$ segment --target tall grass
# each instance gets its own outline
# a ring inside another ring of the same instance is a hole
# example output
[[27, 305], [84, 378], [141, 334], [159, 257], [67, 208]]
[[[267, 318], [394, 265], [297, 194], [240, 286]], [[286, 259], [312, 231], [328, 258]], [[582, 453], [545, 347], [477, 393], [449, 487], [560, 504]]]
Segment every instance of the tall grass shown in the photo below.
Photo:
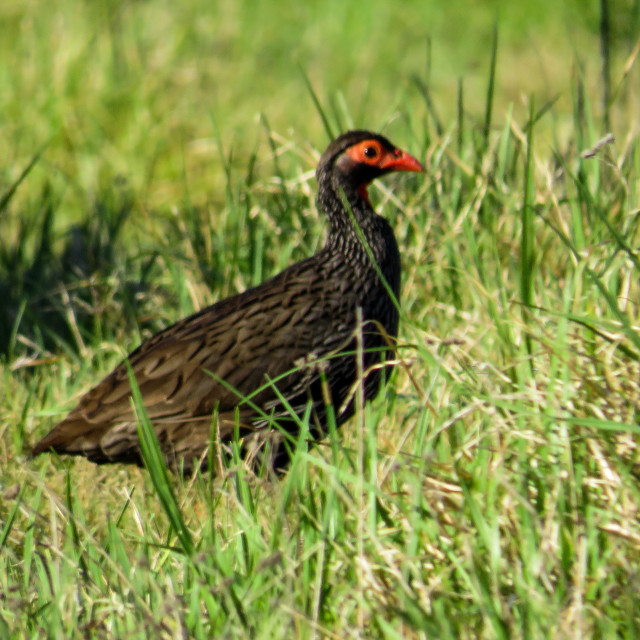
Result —
[[[432, 43], [426, 72], [396, 53], [418, 48], [405, 17], [376, 1], [359, 17], [330, 2], [327, 19], [319, 4], [285, 6], [320, 20], [304, 33], [339, 59], [336, 20], [354, 35], [342, 60], [354, 61], [354, 42], [375, 59], [380, 72], [361, 98], [323, 89], [322, 75], [309, 58], [291, 72], [296, 81], [282, 88], [295, 132], [284, 127], [281, 113], [268, 114], [243, 135], [223, 127], [227, 117], [252, 122], [244, 104], [229, 116], [218, 111], [245, 86], [266, 97], [269, 77], [250, 82], [240, 73], [255, 63], [240, 55], [234, 86], [223, 89], [217, 106], [187, 111], [181, 89], [196, 66], [181, 66], [185, 55], [204, 60], [194, 101], [207, 95], [210, 47], [250, 47], [251, 35], [237, 36], [237, 21], [252, 13], [248, 5], [115, 4], [69, 12], [61, 0], [51, 29], [75, 42], [49, 65], [45, 19], [19, 22], [20, 7], [4, 9], [24, 38], [40, 36], [16, 86], [37, 96], [20, 115], [2, 92], [0, 114], [14, 114], [14, 129], [0, 131], [16, 163], [0, 170], [1, 381], [0, 438], [0, 636], [5, 637], [464, 638], [636, 638], [640, 624], [637, 577], [640, 572], [639, 478], [640, 336], [639, 192], [640, 148], [633, 118], [636, 100], [634, 44], [619, 66], [610, 60], [613, 87], [607, 109], [616, 141], [597, 145], [605, 133], [598, 54], [577, 60], [570, 78], [553, 79], [547, 92], [529, 86], [522, 101], [504, 109], [510, 33], [521, 34], [514, 17], [476, 14], [485, 39], [480, 81], [457, 68], [461, 80], [444, 87], [438, 71], [440, 41]], [[309, 452], [304, 429], [292, 447], [291, 469], [281, 477], [245, 466], [238, 444], [216, 454], [219, 474], [167, 474], [143, 411], [139, 417], [147, 470], [49, 457], [26, 461], [27, 444], [45, 432], [74, 401], [146, 334], [217, 298], [251, 285], [319, 248], [323, 226], [313, 206], [313, 169], [327, 134], [348, 124], [384, 128], [385, 133], [426, 162], [427, 176], [393, 176], [370, 189], [376, 205], [391, 219], [403, 254], [402, 323], [396, 370], [383, 395]], [[291, 28], [264, 51], [278, 77], [288, 77], [287, 56], [276, 50], [295, 40]], [[267, 32], [284, 27], [258, 2], [251, 20]], [[58, 93], [44, 101], [35, 81], [49, 71]], [[387, 16], [390, 42], [381, 43], [378, 17]], [[545, 55], [563, 56], [567, 52], [549, 38]], [[0, 75], [5, 87], [15, 71], [5, 69]]]

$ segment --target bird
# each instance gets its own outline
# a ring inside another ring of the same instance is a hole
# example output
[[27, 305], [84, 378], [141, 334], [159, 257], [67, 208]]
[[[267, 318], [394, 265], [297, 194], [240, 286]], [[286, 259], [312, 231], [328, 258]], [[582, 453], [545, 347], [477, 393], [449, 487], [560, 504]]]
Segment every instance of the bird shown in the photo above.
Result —
[[355, 386], [361, 382], [365, 401], [375, 398], [384, 382], [398, 332], [401, 265], [399, 248], [389, 222], [374, 211], [366, 189], [373, 180], [393, 171], [424, 172], [419, 161], [383, 136], [364, 130], [351, 130], [333, 140], [321, 156], [316, 169], [318, 209], [326, 215], [328, 226], [326, 241], [318, 252], [256, 286], [217, 302], [181, 320], [145, 340], [125, 360], [80, 399], [76, 407], [31, 449], [32, 457], [47, 452], [83, 456], [95, 463], [123, 462], [144, 465], [140, 444], [129, 376], [132, 371], [168, 468], [186, 473], [208, 467], [207, 455], [214, 433], [222, 446], [237, 440], [245, 460], [259, 461], [268, 452], [270, 466], [285, 470], [291, 454], [291, 439], [299, 434], [302, 420], [308, 420], [310, 445], [327, 434], [330, 422], [339, 428], [356, 410]]

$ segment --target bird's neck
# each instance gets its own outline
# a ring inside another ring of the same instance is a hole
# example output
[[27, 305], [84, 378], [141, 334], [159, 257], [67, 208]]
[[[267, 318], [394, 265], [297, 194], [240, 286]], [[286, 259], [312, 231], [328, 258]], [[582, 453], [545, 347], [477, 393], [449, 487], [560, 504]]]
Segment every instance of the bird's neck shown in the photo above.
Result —
[[362, 240], [364, 238], [375, 254], [394, 248], [387, 246], [390, 240], [395, 245], [393, 234], [386, 220], [377, 215], [364, 195], [367, 191], [358, 188], [347, 182], [341, 181], [335, 176], [327, 176], [326, 180], [320, 185], [318, 199], [319, 206], [326, 213], [329, 223], [329, 232], [327, 240], [327, 246], [345, 247], [351, 252], [366, 252]]
[[397, 298], [399, 294], [400, 280], [400, 257], [397, 243], [392, 229], [388, 222], [374, 211], [369, 202], [355, 186], [332, 180], [319, 187], [318, 204], [327, 215], [329, 222], [329, 231], [324, 250], [333, 260], [337, 259], [350, 265], [349, 271], [354, 277], [361, 278], [368, 272], [372, 272], [370, 283], [379, 283], [379, 279], [374, 274], [379, 270]]

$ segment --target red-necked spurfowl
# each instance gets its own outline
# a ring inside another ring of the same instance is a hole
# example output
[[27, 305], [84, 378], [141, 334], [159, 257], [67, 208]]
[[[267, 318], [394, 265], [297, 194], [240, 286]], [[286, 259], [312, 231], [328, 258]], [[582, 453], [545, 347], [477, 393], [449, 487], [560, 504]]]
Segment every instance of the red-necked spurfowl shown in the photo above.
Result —
[[[127, 356], [168, 465], [188, 471], [203, 463], [212, 433], [218, 432], [223, 443], [232, 439], [237, 428], [247, 456], [252, 456], [269, 439], [275, 465], [287, 461], [281, 432], [298, 433], [297, 419], [309, 412], [310, 432], [315, 438], [325, 433], [327, 400], [333, 405], [338, 426], [354, 413], [353, 387], [358, 377], [356, 330], [361, 309], [365, 399], [371, 399], [378, 393], [382, 377], [380, 363], [391, 356], [390, 343], [398, 334], [398, 309], [379, 276], [380, 272], [397, 301], [400, 287], [400, 256], [391, 226], [372, 209], [366, 190], [371, 181], [391, 171], [423, 171], [421, 163], [379, 135], [365, 131], [349, 131], [332, 142], [320, 158], [317, 170], [319, 208], [328, 216], [329, 228], [326, 244], [316, 255], [297, 263], [258, 286], [214, 304], [152, 336]], [[82, 455], [95, 462], [142, 462], [127, 369], [124, 362], [83, 397], [75, 409], [32, 449], [33, 456], [46, 451]], [[212, 430], [212, 417], [217, 415], [218, 427]]]

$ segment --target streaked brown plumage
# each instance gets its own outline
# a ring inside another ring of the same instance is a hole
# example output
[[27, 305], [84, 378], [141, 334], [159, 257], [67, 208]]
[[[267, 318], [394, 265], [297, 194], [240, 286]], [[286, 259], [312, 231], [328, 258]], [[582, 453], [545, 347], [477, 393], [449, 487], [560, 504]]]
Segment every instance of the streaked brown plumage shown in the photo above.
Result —
[[[373, 211], [365, 189], [372, 180], [393, 170], [423, 171], [419, 162], [381, 136], [365, 131], [351, 131], [335, 139], [322, 155], [317, 170], [319, 207], [329, 218], [327, 244], [315, 255], [292, 266], [256, 287], [223, 300], [163, 330], [140, 345], [128, 358], [168, 464], [188, 471], [199, 465], [210, 442], [212, 415], [217, 411], [221, 441], [232, 439], [236, 423], [249, 456], [268, 438], [279, 441], [273, 422], [294, 434], [297, 430], [296, 418], [311, 408], [311, 433], [317, 437], [325, 431], [326, 405], [322, 381], [324, 374], [336, 414], [338, 426], [354, 412], [349, 392], [357, 378], [356, 346], [357, 308], [362, 309], [364, 350], [365, 396], [368, 400], [378, 393], [381, 377], [379, 369], [368, 370], [388, 355], [388, 339], [397, 337], [398, 313], [361, 240], [342, 199], [347, 202], [388, 285], [398, 299], [400, 283], [400, 257], [391, 226]], [[131, 406], [128, 374], [124, 362], [81, 399], [77, 407], [32, 449], [33, 456], [46, 451], [82, 455], [95, 462], [141, 462], [137, 429]], [[283, 444], [273, 446], [279, 453], [276, 465], [287, 458]]]

